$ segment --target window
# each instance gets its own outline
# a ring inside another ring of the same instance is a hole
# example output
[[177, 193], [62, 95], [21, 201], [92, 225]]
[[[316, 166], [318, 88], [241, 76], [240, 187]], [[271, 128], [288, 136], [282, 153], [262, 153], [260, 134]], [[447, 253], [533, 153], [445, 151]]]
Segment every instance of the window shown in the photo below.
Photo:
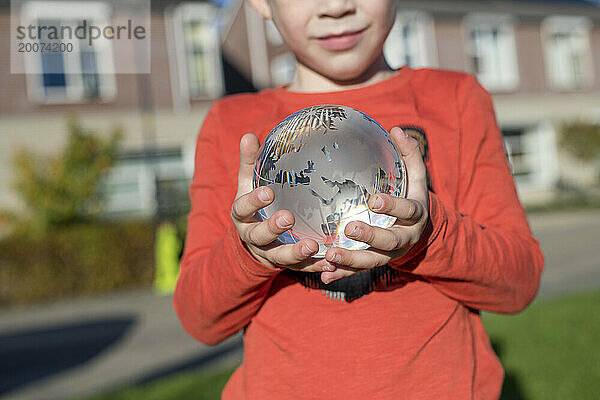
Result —
[[[85, 39], [78, 38], [76, 34], [71, 33], [84, 24], [107, 25], [111, 8], [103, 2], [75, 2], [69, 3], [48, 1], [50, 2], [28, 2], [21, 8], [23, 26], [39, 27], [31, 43], [59, 43], [69, 46], [70, 51], [52, 52], [48, 51], [30, 52], [25, 57], [29, 97], [34, 101], [42, 103], [67, 103], [91, 101], [95, 100], [108, 101], [116, 96], [116, 88], [114, 75], [113, 50], [110, 41], [103, 38], [95, 40], [92, 45]], [[52, 36], [52, 31], [61, 32], [59, 40]]]
[[173, 12], [168, 15], [169, 20], [167, 22], [170, 27], [170, 46], [175, 50], [171, 54], [171, 60], [172, 70], [177, 73], [171, 78], [174, 82], [174, 87], [183, 102], [192, 99], [210, 99], [219, 97], [223, 92], [223, 77], [220, 47], [219, 25], [220, 17], [217, 7], [209, 3], [199, 4], [184, 3], [176, 8]]
[[128, 216], [151, 216], [157, 214], [161, 216], [182, 215], [189, 212], [188, 187], [191, 180], [186, 173], [182, 151], [176, 149], [171, 150], [164, 150], [147, 153], [130, 153], [122, 155], [117, 163], [101, 181], [100, 188], [105, 200], [105, 216], [109, 217]]
[[529, 150], [527, 147], [525, 129], [521, 128], [512, 128], [508, 129], [503, 129], [502, 133], [504, 137], [505, 147], [511, 167], [511, 172], [516, 179], [526, 179], [532, 174], [532, 168], [529, 157]]
[[402, 11], [397, 14], [395, 23], [384, 45], [384, 53], [386, 60], [391, 67], [396, 69], [404, 65], [411, 67], [424, 67], [435, 66], [437, 62], [436, 48], [433, 30], [433, 23], [431, 18], [428, 14], [418, 11]]
[[475, 14], [467, 17], [465, 22], [467, 33], [467, 50], [472, 70], [482, 85], [491, 91], [507, 91], [516, 89], [519, 81], [514, 32], [512, 18], [505, 15]]
[[546, 189], [552, 186], [558, 177], [558, 167], [555, 131], [551, 124], [544, 122], [526, 126], [503, 127], [502, 131], [507, 153], [515, 181], [520, 191], [525, 191]]
[[585, 17], [572, 17], [554, 16], [546, 19], [542, 25], [542, 33], [545, 45], [545, 56], [546, 72], [551, 86], [558, 89], [579, 89], [591, 86], [593, 82], [592, 64], [589, 37], [590, 22]]

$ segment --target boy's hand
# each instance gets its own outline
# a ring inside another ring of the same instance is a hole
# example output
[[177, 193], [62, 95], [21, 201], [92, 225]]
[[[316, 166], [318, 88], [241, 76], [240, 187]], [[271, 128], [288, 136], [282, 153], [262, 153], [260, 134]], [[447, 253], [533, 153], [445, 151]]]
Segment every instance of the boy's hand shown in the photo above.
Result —
[[289, 210], [279, 210], [267, 220], [261, 221], [255, 215], [260, 209], [270, 204], [274, 199], [274, 192], [269, 187], [261, 187], [253, 190], [252, 180], [254, 171], [254, 164], [258, 153], [259, 145], [258, 138], [252, 134], [245, 134], [240, 141], [240, 161], [238, 179], [238, 190], [231, 211], [231, 217], [242, 240], [251, 254], [260, 262], [270, 267], [285, 267], [306, 272], [332, 271], [336, 269], [323, 259], [314, 259], [310, 257], [317, 252], [319, 247], [317, 242], [311, 239], [303, 239], [294, 244], [288, 244], [272, 243], [277, 237], [292, 227], [295, 219]]
[[369, 208], [378, 213], [386, 214], [397, 218], [396, 222], [388, 229], [380, 228], [358, 221], [351, 222], [345, 228], [345, 234], [350, 238], [364, 242], [372, 246], [366, 250], [349, 250], [338, 247], [330, 248], [326, 254], [326, 260], [338, 268], [332, 272], [323, 272], [320, 277], [324, 283], [329, 283], [340, 278], [351, 275], [362, 269], [368, 269], [387, 264], [390, 260], [405, 255], [412, 246], [418, 242], [424, 230], [429, 217], [429, 200], [426, 179], [426, 171], [417, 141], [409, 137], [400, 128], [394, 127], [390, 133], [398, 149], [402, 154], [407, 171], [408, 183], [408, 190], [406, 199], [396, 197], [384, 194], [377, 194], [369, 199]]

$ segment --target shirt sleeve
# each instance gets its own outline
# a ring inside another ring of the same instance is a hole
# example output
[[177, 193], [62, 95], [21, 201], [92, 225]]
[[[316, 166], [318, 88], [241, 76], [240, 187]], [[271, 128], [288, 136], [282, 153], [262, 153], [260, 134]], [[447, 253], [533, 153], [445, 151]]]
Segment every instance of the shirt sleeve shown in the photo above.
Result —
[[[185, 330], [199, 341], [210, 345], [217, 344], [246, 326], [265, 300], [272, 281], [279, 271], [264, 265], [256, 260], [244, 246], [230, 217], [230, 211], [237, 188], [237, 182], [231, 182], [232, 177], [237, 175], [239, 149], [223, 149], [218, 136], [224, 134], [214, 107], [206, 117], [198, 137], [196, 148], [194, 177], [190, 187], [191, 211], [188, 217], [188, 229], [180, 274], [174, 295], [174, 308]], [[230, 170], [235, 168], [235, 175]]]
[[458, 85], [457, 96], [460, 124], [460, 139], [459, 184], [455, 206], [444, 202], [435, 193], [429, 192], [430, 208], [430, 222], [419, 243], [405, 256], [392, 262], [393, 267], [410, 271], [421, 276], [442, 293], [472, 308], [505, 313], [515, 313], [526, 307], [532, 300], [537, 292], [544, 261], [542, 252], [528, 225], [525, 213], [519, 201], [514, 183], [506, 157], [501, 133], [497, 125], [490, 96], [471, 75]]

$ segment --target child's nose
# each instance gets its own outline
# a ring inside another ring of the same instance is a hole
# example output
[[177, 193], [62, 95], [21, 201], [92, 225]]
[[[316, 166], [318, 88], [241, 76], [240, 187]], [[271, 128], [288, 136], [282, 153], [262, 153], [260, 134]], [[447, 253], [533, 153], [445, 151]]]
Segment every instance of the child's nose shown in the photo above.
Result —
[[320, 0], [318, 7], [318, 13], [320, 17], [339, 18], [350, 14], [354, 14], [356, 10], [355, 0]]

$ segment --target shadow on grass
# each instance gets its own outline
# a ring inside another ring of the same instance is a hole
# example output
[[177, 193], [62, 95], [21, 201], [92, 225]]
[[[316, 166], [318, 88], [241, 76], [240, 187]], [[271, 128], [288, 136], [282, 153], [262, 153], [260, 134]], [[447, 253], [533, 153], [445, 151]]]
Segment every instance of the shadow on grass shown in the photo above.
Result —
[[[509, 372], [511, 371], [506, 371], [502, 389], [502, 392], [500, 400], [527, 400], [522, 391], [521, 385], [517, 376]], [[492, 347], [500, 359], [502, 360], [503, 346], [502, 342], [497, 338], [491, 338], [491, 343]]]
[[170, 376], [187, 371], [211, 366], [216, 361], [234, 352], [241, 352], [243, 349], [243, 343], [241, 337], [239, 339], [230, 343], [219, 345], [211, 351], [200, 356], [179, 364], [174, 365], [158, 370], [137, 380], [132, 384], [136, 385], [142, 385]]
[[235, 366], [226, 363], [215, 370], [215, 363], [219, 363], [225, 359], [238, 353], [241, 357], [243, 346], [241, 337], [221, 344], [200, 356], [162, 368], [133, 381], [127, 383], [100, 394], [87, 398], [87, 400], [115, 400], [148, 399], [172, 400], [189, 399], [207, 400], [218, 399]]
[[0, 395], [14, 390], [20, 387], [80, 365], [88, 361], [118, 342], [135, 323], [137, 319], [133, 316], [123, 316], [116, 318], [104, 318], [74, 323], [64, 324], [41, 328], [17, 331], [7, 334], [0, 335]]

